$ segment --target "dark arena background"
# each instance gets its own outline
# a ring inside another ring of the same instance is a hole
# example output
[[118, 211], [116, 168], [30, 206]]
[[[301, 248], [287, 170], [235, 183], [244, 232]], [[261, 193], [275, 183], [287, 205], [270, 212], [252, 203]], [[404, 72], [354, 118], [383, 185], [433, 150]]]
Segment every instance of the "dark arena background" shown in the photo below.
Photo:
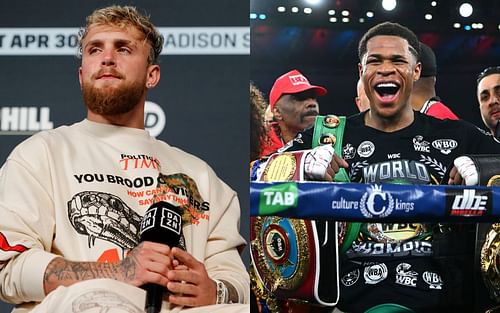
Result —
[[[420, 40], [430, 46], [436, 54], [438, 71], [436, 89], [437, 95], [460, 117], [471, 122], [477, 126], [484, 127], [480, 115], [476, 94], [476, 77], [486, 67], [500, 64], [500, 1], [496, 0], [470, 1], [460, 0], [392, 0], [396, 5], [392, 11], [386, 11], [382, 6], [382, 0], [250, 0], [251, 48], [251, 68], [250, 77], [262, 91], [268, 95], [274, 81], [278, 76], [295, 68], [302, 72], [312, 83], [322, 85], [328, 89], [328, 95], [318, 98], [321, 114], [334, 113], [341, 115], [349, 115], [358, 112], [354, 100], [358, 75], [357, 44], [362, 35], [371, 27], [382, 21], [398, 22], [412, 29], [418, 36]], [[469, 17], [461, 17], [459, 10], [460, 5], [466, 2], [471, 4], [473, 11]]]
[[[19, 143], [40, 130], [53, 128], [81, 120], [86, 114], [79, 87], [78, 76], [79, 59], [75, 57], [78, 31], [85, 23], [85, 17], [95, 9], [113, 4], [129, 4], [150, 15], [153, 22], [166, 37], [166, 42], [160, 61], [162, 71], [160, 84], [148, 94], [146, 124], [151, 133], [173, 146], [179, 147], [207, 161], [224, 181], [238, 192], [242, 210], [241, 231], [248, 239], [248, 139], [248, 91], [249, 71], [248, 62], [250, 47], [248, 10], [248, 1], [217, 0], [208, 2], [192, 0], [90, 1], [63, 0], [39, 1], [18, 0], [20, 1], [1, 1], [0, 9], [0, 165], [4, 162], [11, 150]], [[0, 312], [9, 312], [10, 306], [0, 303]], [[243, 255], [248, 263], [248, 247]]]

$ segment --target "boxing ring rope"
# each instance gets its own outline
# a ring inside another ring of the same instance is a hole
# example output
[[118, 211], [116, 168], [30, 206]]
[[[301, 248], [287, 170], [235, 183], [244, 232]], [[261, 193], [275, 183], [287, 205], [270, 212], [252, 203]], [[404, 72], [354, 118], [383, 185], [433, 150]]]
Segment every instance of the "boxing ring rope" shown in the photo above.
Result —
[[397, 221], [414, 222], [491, 222], [500, 221], [500, 187], [466, 186], [424, 185], [370, 184], [319, 182], [251, 182], [250, 189], [250, 216], [266, 216], [271, 215], [291, 218], [312, 219], [330, 219], [340, 221], [352, 221], [361, 222], [374, 221], [393, 222]]

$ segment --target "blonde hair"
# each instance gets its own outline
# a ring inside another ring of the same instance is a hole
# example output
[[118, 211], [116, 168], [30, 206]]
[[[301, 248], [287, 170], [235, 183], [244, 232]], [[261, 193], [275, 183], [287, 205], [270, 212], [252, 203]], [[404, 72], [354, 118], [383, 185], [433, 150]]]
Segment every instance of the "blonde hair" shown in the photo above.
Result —
[[145, 40], [150, 44], [151, 48], [148, 60], [149, 64], [158, 64], [158, 59], [163, 47], [164, 38], [158, 31], [151, 22], [148, 16], [140, 14], [135, 7], [129, 6], [122, 6], [114, 5], [96, 10], [86, 18], [86, 26], [80, 30], [79, 35], [78, 52], [78, 56], [81, 57], [83, 50], [82, 43], [89, 31], [90, 27], [97, 25], [109, 25], [116, 26], [123, 29], [129, 26], [134, 27], [144, 34]]

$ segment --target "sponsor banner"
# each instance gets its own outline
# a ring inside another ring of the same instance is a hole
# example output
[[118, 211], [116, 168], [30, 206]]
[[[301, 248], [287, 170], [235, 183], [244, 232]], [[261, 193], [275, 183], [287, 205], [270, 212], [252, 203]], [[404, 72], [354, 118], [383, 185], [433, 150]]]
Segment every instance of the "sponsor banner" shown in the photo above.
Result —
[[17, 107], [2, 106], [0, 109], [0, 135], [31, 135], [38, 131], [52, 129], [54, 126], [50, 116], [50, 107], [38, 107], [34, 106], [26, 107]]
[[323, 218], [346, 221], [387, 221], [428, 222], [437, 221], [441, 222], [465, 220], [473, 222], [487, 221], [500, 216], [500, 205], [496, 205], [500, 200], [500, 188], [496, 187], [443, 186], [427, 185], [371, 184], [316, 182], [297, 182], [293, 184], [294, 188], [290, 190], [290, 183], [274, 183], [252, 182], [250, 190], [250, 212], [251, 216], [266, 215], [274, 215], [291, 218], [312, 219], [318, 219]]
[[[250, 31], [249, 27], [157, 27], [163, 35], [165, 40], [162, 55], [250, 55]], [[77, 55], [79, 27], [67, 28], [50, 27], [48, 28], [0, 28], [0, 56], [68, 55]]]
[[[10, 106], [0, 106], [0, 135], [24, 135], [29, 136], [39, 131], [53, 129], [54, 124], [51, 118], [51, 107], [25, 106], [27, 107], [19, 106], [12, 107]], [[149, 131], [150, 135], [157, 138], [162, 132], [166, 124], [166, 116], [164, 111], [160, 105], [151, 101], [145, 101], [145, 115], [144, 119], [145, 125], [145, 129]]]

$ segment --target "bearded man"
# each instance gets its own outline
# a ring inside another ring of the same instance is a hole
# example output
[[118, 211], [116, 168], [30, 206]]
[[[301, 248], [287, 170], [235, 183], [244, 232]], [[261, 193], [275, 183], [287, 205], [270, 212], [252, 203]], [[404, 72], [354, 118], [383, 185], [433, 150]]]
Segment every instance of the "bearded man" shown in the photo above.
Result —
[[[79, 69], [79, 79], [87, 112], [87, 119], [72, 125], [38, 133], [15, 148], [0, 171], [0, 299], [17, 305], [13, 312], [76, 312], [91, 307], [101, 311], [126, 312], [144, 312], [145, 292], [141, 287], [153, 284], [158, 285], [160, 305], [146, 306], [146, 312], [173, 312], [244, 312], [249, 310], [249, 279], [238, 251], [245, 243], [239, 232], [240, 210], [236, 193], [223, 183], [204, 161], [154, 138], [144, 128], [144, 108], [147, 91], [157, 85], [160, 79], [159, 56], [163, 46], [163, 38], [147, 17], [128, 6], [111, 6], [92, 12], [80, 37], [81, 65]], [[140, 240], [139, 231], [145, 230], [142, 219], [151, 204], [177, 207], [180, 213], [175, 226], [165, 222], [165, 207], [161, 207], [161, 216], [147, 215], [162, 220], [162, 227], [171, 229], [179, 235], [179, 244], [172, 245]]]

